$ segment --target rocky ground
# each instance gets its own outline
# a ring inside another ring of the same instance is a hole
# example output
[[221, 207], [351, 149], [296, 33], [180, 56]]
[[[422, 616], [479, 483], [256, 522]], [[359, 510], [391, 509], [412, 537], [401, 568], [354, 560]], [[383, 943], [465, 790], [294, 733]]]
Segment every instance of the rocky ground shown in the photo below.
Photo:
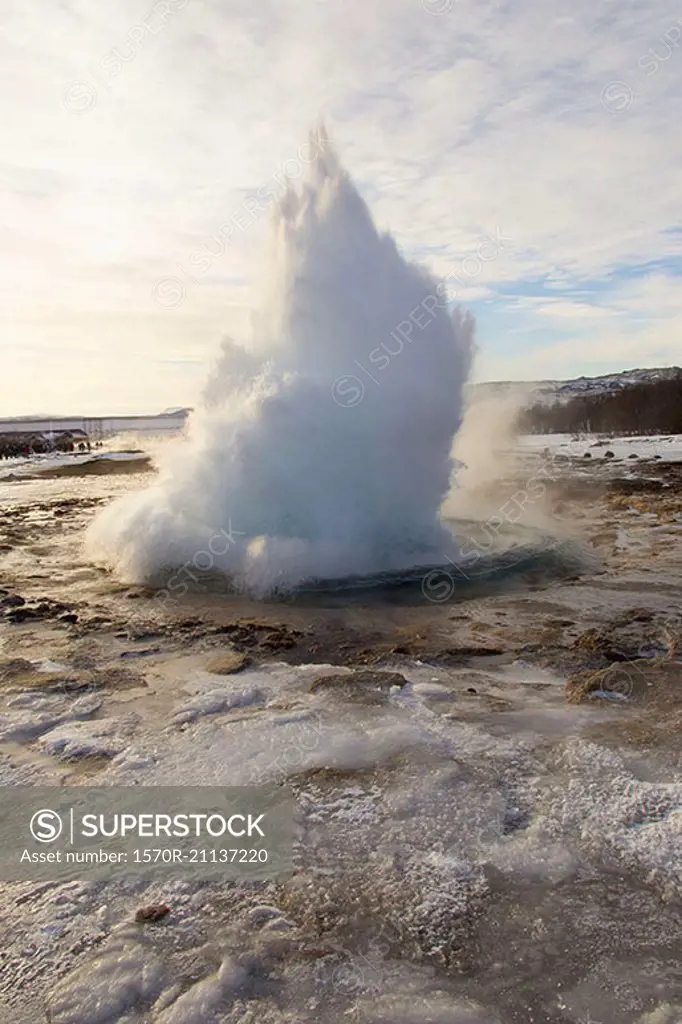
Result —
[[[294, 878], [255, 884], [125, 880], [2, 884], [0, 999], [7, 1004], [1, 1020], [67, 1024], [321, 1021], [679, 1024], [682, 1019], [682, 781], [682, 696], [678, 645], [682, 618], [681, 465], [655, 460], [614, 463], [555, 455], [543, 505], [542, 543], [531, 558], [523, 544], [499, 561], [494, 551], [395, 588], [304, 595], [296, 600], [262, 603], [219, 593], [207, 578], [180, 600], [160, 602], [154, 590], [122, 585], [86, 563], [79, 549], [84, 528], [103, 503], [140, 481], [133, 477], [9, 481], [0, 492], [0, 780], [5, 784], [235, 784], [274, 782], [292, 787], [302, 819]], [[547, 457], [529, 455], [487, 494], [490, 520]]]

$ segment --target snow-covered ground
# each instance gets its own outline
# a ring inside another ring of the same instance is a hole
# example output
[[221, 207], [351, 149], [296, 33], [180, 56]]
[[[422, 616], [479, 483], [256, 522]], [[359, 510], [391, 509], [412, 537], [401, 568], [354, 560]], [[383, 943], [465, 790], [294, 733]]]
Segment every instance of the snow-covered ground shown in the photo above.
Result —
[[527, 435], [520, 438], [518, 443], [522, 450], [543, 453], [547, 448], [551, 454], [563, 454], [574, 458], [584, 457], [587, 452], [592, 458], [603, 459], [607, 452], [612, 452], [615, 459], [625, 460], [635, 456], [639, 459], [658, 459], [670, 462], [682, 462], [682, 435], [605, 436], [552, 433]]
[[[125, 475], [4, 482], [1, 489], [0, 583], [10, 600], [0, 621], [0, 785], [283, 785], [293, 790], [301, 817], [295, 876], [249, 886], [166, 878], [3, 883], [0, 887], [0, 1024], [461, 1024], [677, 1024], [681, 1023], [682, 775], [676, 724], [682, 566], [676, 506], [680, 466], [661, 466], [667, 488], [574, 500], [559, 489], [584, 474], [619, 443], [555, 436], [524, 439], [528, 462], [541, 462], [545, 448], [576, 458], [553, 462], [564, 521], [582, 533], [596, 555], [590, 568], [488, 590], [453, 578], [414, 605], [387, 598], [341, 604], [262, 604], [202, 591], [158, 604], [153, 590], [124, 587], [89, 564], [79, 551], [82, 534], [97, 505], [135, 485]], [[622, 479], [647, 481], [661, 462], [643, 464], [645, 438], [637, 460], [608, 460]], [[581, 704], [566, 699], [568, 682], [583, 671], [600, 681]], [[169, 911], [157, 924], [136, 920], [137, 912], [158, 903]], [[593, 634], [604, 628], [618, 660], [609, 662]], [[17, 593], [37, 617], [14, 620]], [[246, 654], [251, 662], [226, 675], [226, 662]], [[658, 441], [679, 462], [679, 438]], [[356, 682], [348, 666], [369, 672]]]
[[55, 452], [0, 460], [0, 476], [12, 474], [16, 476], [32, 475], [48, 470], [52, 470], [76, 465], [82, 466], [95, 461], [133, 461], [145, 456], [142, 451], [116, 451], [94, 450], [90, 452], [67, 453]]

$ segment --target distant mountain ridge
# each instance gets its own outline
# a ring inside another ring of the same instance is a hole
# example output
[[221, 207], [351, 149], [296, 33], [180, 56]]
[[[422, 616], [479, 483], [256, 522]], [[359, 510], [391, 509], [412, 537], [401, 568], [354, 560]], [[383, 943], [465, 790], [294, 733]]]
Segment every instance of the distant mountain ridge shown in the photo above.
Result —
[[43, 413], [29, 414], [7, 417], [0, 417], [0, 422], [20, 423], [26, 421], [56, 421], [76, 419], [91, 420], [125, 419], [161, 417], [173, 417], [181, 415], [187, 416], [193, 410], [189, 407], [180, 406], [165, 409], [160, 413], [126, 414], [93, 415], [85, 417], [78, 415], [51, 414]]
[[582, 376], [566, 380], [509, 381], [483, 382], [473, 385], [477, 393], [512, 397], [517, 396], [526, 401], [528, 405], [541, 404], [552, 404], [569, 400], [578, 396], [595, 395], [618, 392], [636, 385], [674, 379], [682, 370], [679, 366], [672, 367], [638, 368], [591, 377]]

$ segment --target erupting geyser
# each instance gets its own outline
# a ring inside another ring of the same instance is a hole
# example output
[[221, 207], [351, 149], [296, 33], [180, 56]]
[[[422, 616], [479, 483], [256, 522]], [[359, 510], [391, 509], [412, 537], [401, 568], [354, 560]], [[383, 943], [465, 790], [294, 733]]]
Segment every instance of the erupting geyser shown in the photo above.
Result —
[[91, 556], [131, 582], [160, 581], [166, 573], [186, 565], [223, 571], [239, 587], [260, 596], [315, 578], [333, 578], [438, 564], [457, 554], [454, 539], [438, 516], [451, 482], [453, 438], [462, 421], [463, 391], [472, 356], [474, 319], [457, 309], [449, 313], [444, 290], [421, 268], [404, 260], [390, 235], [378, 233], [367, 208], [322, 131], [305, 183], [297, 190], [292, 184], [276, 205], [271, 223], [270, 256], [261, 308], [252, 317], [252, 336], [244, 348], [227, 339], [192, 422], [188, 441], [176, 445], [163, 463], [157, 485], [117, 501], [99, 516], [87, 537]]

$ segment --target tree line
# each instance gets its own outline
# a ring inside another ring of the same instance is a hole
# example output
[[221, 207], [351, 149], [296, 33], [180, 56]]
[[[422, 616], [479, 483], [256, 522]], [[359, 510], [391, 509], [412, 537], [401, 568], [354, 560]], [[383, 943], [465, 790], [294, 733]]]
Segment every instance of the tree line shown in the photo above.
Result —
[[682, 434], [682, 370], [678, 370], [671, 378], [628, 385], [621, 390], [576, 396], [564, 402], [556, 402], [551, 405], [535, 404], [521, 413], [519, 423], [521, 433], [569, 433], [640, 434]]

